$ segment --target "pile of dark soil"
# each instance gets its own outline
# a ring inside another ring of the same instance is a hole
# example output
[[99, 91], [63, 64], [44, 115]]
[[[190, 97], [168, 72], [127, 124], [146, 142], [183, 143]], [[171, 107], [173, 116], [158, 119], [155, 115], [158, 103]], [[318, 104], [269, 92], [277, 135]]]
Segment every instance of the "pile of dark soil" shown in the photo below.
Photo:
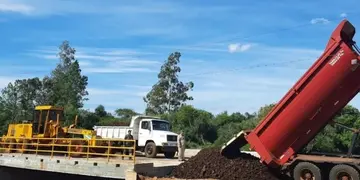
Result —
[[284, 177], [279, 177], [274, 174], [268, 167], [260, 163], [258, 158], [246, 153], [242, 154], [238, 157], [233, 159], [229, 159], [224, 157], [220, 154], [220, 149], [214, 148], [202, 149], [196, 156], [191, 158], [187, 161], [181, 164], [175, 168], [169, 176], [170, 177], [174, 177], [182, 179], [194, 179], [207, 178], [225, 180], [275, 180], [284, 179]]

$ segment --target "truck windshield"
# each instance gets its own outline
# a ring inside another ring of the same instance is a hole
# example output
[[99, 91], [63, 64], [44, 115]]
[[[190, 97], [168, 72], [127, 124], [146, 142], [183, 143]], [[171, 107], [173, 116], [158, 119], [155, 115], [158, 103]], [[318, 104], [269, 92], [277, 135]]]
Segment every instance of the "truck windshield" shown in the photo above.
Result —
[[153, 130], [169, 131], [170, 131], [169, 123], [167, 122], [155, 120], [152, 121]]

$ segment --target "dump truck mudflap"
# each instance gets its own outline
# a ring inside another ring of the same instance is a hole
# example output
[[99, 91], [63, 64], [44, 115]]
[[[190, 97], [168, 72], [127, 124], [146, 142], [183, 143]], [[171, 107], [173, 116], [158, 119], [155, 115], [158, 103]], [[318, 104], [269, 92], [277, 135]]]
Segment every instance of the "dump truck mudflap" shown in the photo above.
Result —
[[221, 154], [222, 155], [228, 158], [235, 158], [239, 156], [241, 152], [240, 149], [241, 148], [247, 144], [249, 144], [248, 143], [245, 137], [246, 137], [246, 135], [250, 133], [250, 130], [246, 131], [242, 131], [235, 135], [234, 136], [233, 138], [223, 145], [220, 152]]

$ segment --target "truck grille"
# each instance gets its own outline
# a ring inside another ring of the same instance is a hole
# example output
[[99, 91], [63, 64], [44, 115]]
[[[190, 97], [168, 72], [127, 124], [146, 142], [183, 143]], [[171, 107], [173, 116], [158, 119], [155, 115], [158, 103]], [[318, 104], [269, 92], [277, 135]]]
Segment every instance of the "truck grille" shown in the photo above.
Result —
[[173, 135], [167, 135], [167, 141], [177, 141], [177, 136]]

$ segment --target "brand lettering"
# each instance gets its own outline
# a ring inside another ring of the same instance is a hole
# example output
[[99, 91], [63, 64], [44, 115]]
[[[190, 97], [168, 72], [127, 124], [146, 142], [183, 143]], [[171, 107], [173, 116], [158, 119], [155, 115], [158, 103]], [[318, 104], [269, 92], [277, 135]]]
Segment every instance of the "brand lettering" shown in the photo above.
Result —
[[342, 49], [341, 49], [329, 63], [331, 66], [334, 66], [337, 62], [344, 54], [344, 50]]

